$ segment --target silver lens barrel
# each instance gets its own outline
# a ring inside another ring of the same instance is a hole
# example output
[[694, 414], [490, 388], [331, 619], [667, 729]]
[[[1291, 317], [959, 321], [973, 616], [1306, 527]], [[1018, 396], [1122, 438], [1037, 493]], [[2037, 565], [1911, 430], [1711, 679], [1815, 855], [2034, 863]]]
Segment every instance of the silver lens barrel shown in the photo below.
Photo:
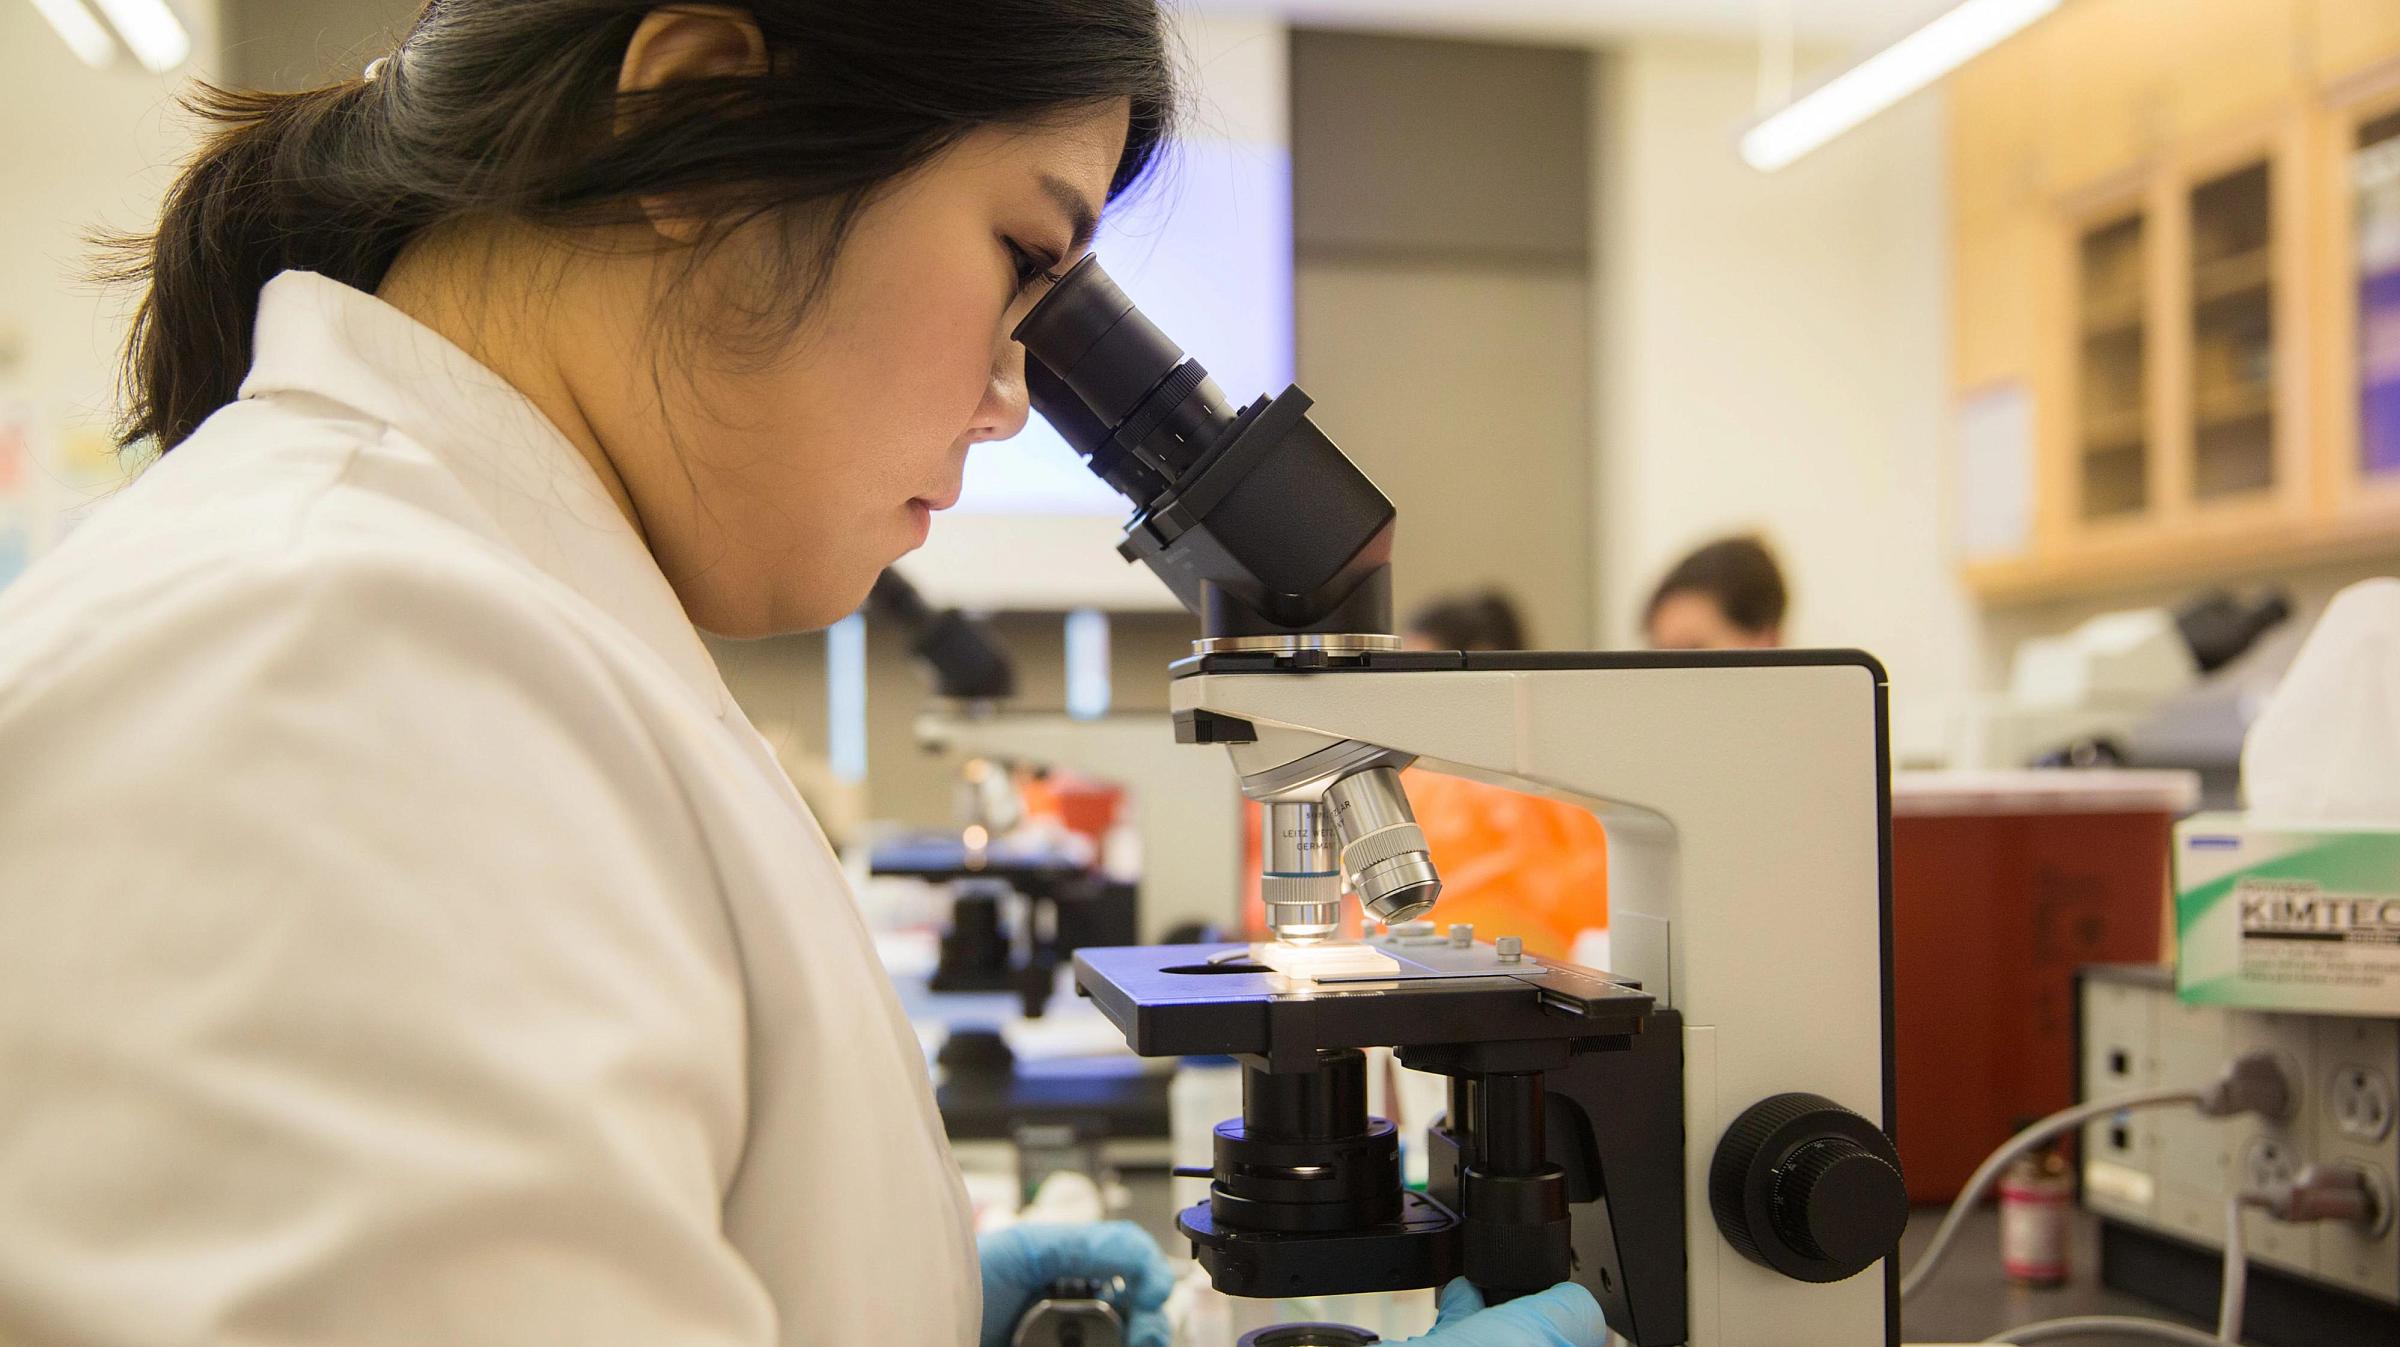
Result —
[[1413, 855], [1397, 857], [1362, 870], [1352, 879], [1352, 886], [1360, 893], [1362, 905], [1370, 915], [1389, 926], [1415, 919], [1431, 909], [1441, 892], [1441, 878], [1427, 855], [1421, 851]]
[[1338, 931], [1342, 884], [1336, 833], [1327, 809], [1315, 802], [1290, 802], [1265, 805], [1265, 865], [1261, 883], [1268, 927], [1275, 938], [1293, 943], [1311, 943], [1331, 937]]
[[1365, 911], [1387, 924], [1408, 920], [1432, 908], [1442, 886], [1422, 831], [1414, 818], [1396, 769], [1378, 766], [1346, 776], [1327, 786], [1324, 802], [1333, 815], [1342, 846], [1340, 862], [1344, 882], [1358, 893]]

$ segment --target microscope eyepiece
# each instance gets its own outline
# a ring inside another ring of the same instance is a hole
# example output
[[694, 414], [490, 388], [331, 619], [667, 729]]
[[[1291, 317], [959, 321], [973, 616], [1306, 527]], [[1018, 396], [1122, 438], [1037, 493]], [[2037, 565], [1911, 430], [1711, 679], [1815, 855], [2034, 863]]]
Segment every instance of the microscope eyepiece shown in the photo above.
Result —
[[1147, 318], [1091, 256], [1083, 259], [1038, 302], [1011, 334], [1027, 349], [1026, 380], [1032, 405], [1097, 475], [1135, 507], [1120, 552], [1150, 567], [1214, 639], [1392, 631], [1388, 569], [1395, 513], [1390, 502], [1309, 418], [1310, 399], [1295, 386], [1236, 411], [1206, 370]]
[[1234, 424], [1235, 418], [1215, 382], [1132, 303], [1092, 256], [1085, 257], [1032, 309], [1012, 335], [1028, 348], [1028, 391], [1036, 408], [1104, 480], [1139, 507], [1146, 507], [1175, 485]]

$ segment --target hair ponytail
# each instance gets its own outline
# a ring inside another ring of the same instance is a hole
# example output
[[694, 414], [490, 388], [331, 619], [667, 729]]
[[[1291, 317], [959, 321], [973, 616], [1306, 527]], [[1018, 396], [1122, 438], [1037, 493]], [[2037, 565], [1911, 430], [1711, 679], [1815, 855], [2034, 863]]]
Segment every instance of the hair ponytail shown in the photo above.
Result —
[[171, 187], [155, 234], [107, 240], [115, 256], [104, 272], [113, 279], [147, 282], [147, 291], [135, 313], [124, 361], [126, 408], [118, 431], [121, 445], [152, 442], [161, 453], [185, 440], [210, 413], [232, 401], [250, 365], [260, 288], [284, 269], [313, 269], [360, 288], [373, 289], [409, 231], [402, 213], [389, 205], [346, 199], [326, 189], [341, 178], [344, 146], [375, 86], [361, 80], [298, 93], [240, 91], [202, 84], [185, 106], [219, 128]]
[[413, 235], [445, 221], [493, 215], [567, 226], [621, 218], [645, 197], [687, 193], [726, 225], [797, 207], [822, 208], [832, 230], [800, 230], [810, 254], [789, 259], [795, 273], [764, 279], [759, 292], [810, 299], [861, 205], [876, 191], [980, 126], [1033, 122], [1060, 110], [1127, 99], [1132, 120], [1110, 195], [1130, 187], [1158, 152], [1170, 124], [1175, 85], [1157, 0], [748, 0], [769, 50], [767, 74], [658, 90], [619, 104], [616, 78], [629, 38], [658, 0], [432, 0], [377, 77], [286, 95], [201, 86], [188, 106], [217, 129], [170, 190], [156, 233], [107, 239], [103, 278], [145, 285], [125, 354], [121, 445], [171, 450], [235, 395], [250, 367], [260, 288], [282, 270], [310, 270], [359, 289], [374, 290]]

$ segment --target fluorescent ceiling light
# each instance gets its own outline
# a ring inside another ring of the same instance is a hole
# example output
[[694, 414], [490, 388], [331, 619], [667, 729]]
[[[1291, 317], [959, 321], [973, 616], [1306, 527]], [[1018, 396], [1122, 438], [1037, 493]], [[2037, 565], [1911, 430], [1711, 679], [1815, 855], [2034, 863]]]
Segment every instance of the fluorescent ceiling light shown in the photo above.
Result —
[[2054, 10], [2061, 0], [1967, 0], [1752, 127], [1740, 140], [1742, 159], [1760, 171], [1774, 171], [1809, 153], [1908, 95], [1928, 85]]
[[32, 0], [33, 4], [72, 51], [86, 64], [96, 68], [105, 67], [112, 62], [116, 48], [110, 35], [84, 6], [83, 0]]
[[121, 39], [143, 66], [155, 73], [164, 73], [179, 67], [190, 55], [192, 44], [188, 32], [164, 0], [95, 0]]

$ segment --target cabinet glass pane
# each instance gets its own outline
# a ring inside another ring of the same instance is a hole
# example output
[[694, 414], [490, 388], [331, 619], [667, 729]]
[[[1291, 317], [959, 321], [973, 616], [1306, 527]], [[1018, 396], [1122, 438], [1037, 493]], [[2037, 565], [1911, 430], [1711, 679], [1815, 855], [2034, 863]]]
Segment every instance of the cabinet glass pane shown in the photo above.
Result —
[[2261, 161], [2197, 186], [2190, 194], [2191, 294], [2193, 309], [2193, 492], [2200, 501], [2254, 493], [2272, 488], [2274, 475], [2272, 197], [2271, 166]]
[[2361, 125], [2352, 162], [2359, 320], [2360, 464], [2368, 475], [2400, 473], [2400, 110]]
[[2148, 504], [2148, 436], [2145, 412], [2145, 284], [2143, 219], [2137, 214], [2101, 223], [2082, 234], [2079, 252], [2079, 412], [2080, 510], [2085, 519], [2098, 519], [2142, 512]]

